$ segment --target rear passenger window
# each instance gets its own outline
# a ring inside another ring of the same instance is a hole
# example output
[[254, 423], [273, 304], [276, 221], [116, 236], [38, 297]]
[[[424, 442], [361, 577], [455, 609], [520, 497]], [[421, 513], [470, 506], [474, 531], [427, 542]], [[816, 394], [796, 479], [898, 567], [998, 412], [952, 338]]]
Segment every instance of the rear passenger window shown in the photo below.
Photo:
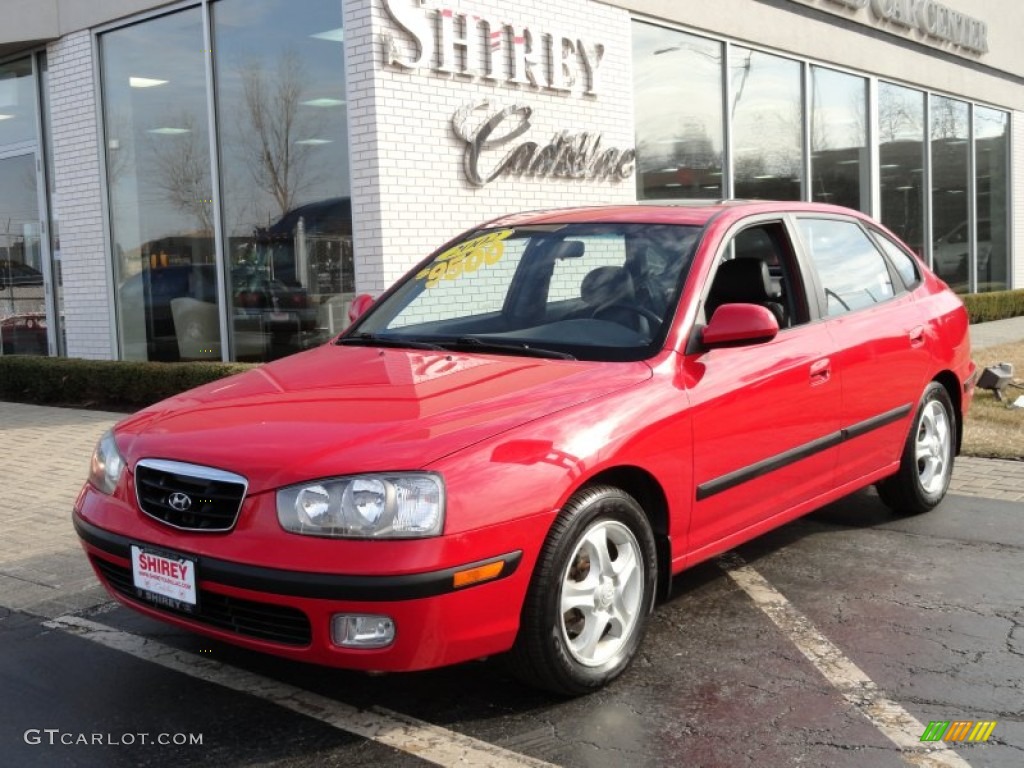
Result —
[[868, 307], [895, 296], [892, 281], [885, 258], [865, 232], [854, 222], [830, 219], [799, 218], [799, 227], [820, 279], [827, 303], [827, 315], [833, 316]]
[[897, 244], [880, 232], [876, 232], [878, 240], [889, 259], [899, 274], [906, 288], [914, 288], [920, 281], [920, 273], [913, 258]]

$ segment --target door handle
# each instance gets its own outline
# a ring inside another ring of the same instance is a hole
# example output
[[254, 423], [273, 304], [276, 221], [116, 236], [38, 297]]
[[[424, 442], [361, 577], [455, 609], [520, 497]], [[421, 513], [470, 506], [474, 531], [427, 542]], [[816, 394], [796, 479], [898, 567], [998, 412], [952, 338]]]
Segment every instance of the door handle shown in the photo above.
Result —
[[922, 326], [917, 326], [909, 331], [908, 335], [911, 347], [919, 347], [924, 345], [925, 341], [925, 328]]
[[829, 381], [831, 377], [831, 360], [828, 358], [824, 358], [813, 363], [810, 367], [810, 379], [812, 386], [820, 385]]

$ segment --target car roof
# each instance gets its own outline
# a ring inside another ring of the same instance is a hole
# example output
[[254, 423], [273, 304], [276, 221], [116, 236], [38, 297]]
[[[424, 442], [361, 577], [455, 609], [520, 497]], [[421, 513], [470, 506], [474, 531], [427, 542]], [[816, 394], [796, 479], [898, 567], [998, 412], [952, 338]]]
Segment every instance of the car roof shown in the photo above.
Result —
[[600, 223], [671, 224], [702, 226], [724, 211], [729, 211], [748, 214], [793, 212], [853, 215], [859, 218], [866, 218], [860, 212], [834, 205], [792, 201], [730, 200], [676, 200], [669, 202], [605, 205], [529, 211], [503, 216], [489, 222], [486, 226], [523, 226], [543, 224]]

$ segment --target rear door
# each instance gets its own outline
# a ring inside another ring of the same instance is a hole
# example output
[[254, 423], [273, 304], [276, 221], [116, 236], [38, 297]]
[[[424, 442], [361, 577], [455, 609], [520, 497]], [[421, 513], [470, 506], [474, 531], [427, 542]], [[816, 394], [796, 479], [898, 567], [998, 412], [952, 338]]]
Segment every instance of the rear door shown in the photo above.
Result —
[[[925, 322], [911, 292], [917, 278], [913, 261], [898, 268], [883, 253], [887, 244], [879, 232], [873, 237], [860, 221], [841, 217], [801, 215], [797, 219], [797, 227], [809, 260], [814, 266], [816, 300], [835, 347], [833, 358], [842, 375], [842, 416], [843, 442], [839, 449], [838, 484], [862, 482], [898, 461], [914, 410], [923, 391], [930, 363]], [[888, 247], [899, 248], [889, 240]]]
[[[783, 219], [760, 219], [734, 227], [718, 246], [713, 269], [703, 290], [704, 307], [713, 309], [721, 302], [767, 304], [775, 313], [782, 306], [781, 332], [772, 341], [706, 351], [692, 341], [683, 367], [690, 398], [693, 429], [693, 462], [696, 493], [688, 547], [695, 561], [780, 522], [781, 516], [807, 510], [809, 501], [833, 488], [837, 449], [841, 392], [833, 358], [834, 345], [824, 323], [812, 322], [804, 276]], [[771, 284], [765, 289], [722, 285], [728, 275], [759, 274], [758, 270], [722, 268], [733, 259], [761, 259], [767, 264]], [[770, 295], [759, 299], [759, 291]]]

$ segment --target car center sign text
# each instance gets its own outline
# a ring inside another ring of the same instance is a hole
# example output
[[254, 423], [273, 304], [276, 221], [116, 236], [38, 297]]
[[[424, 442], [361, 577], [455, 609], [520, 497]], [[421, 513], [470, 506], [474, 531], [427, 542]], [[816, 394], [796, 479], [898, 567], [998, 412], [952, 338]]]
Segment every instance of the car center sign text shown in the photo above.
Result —
[[[530, 90], [594, 99], [598, 96], [605, 45], [563, 31], [539, 30], [500, 18], [443, 7], [427, 7], [425, 0], [383, 0], [384, 9], [395, 27], [383, 34], [385, 66], [408, 72], [427, 69], [444, 76], [495, 84], [502, 83]], [[604, 146], [600, 132], [562, 130], [537, 142], [528, 138], [520, 144], [510, 144], [530, 130], [534, 108], [521, 103], [506, 106], [475, 98], [451, 116], [452, 131], [464, 144], [464, 169], [467, 182], [480, 188], [504, 175], [619, 181], [632, 175], [635, 150]]]
[[423, 0], [384, 0], [385, 10], [400, 30], [409, 37], [417, 50], [414, 57], [402, 57], [392, 33], [384, 33], [386, 64], [408, 70], [428, 68], [440, 73], [534, 87], [555, 92], [571, 93], [579, 82], [587, 95], [596, 95], [604, 45], [553, 31], [536, 32], [530, 27], [446, 8], [426, 8]]
[[[881, 24], [887, 25], [893, 31], [907, 32], [915, 30], [927, 41], [940, 47], [944, 46], [979, 55], [988, 53], [988, 27], [985, 22], [955, 10], [935, 0], [820, 0], [824, 6], [841, 7], [857, 13], [870, 9], [871, 16]], [[800, 0], [805, 3], [814, 4], [814, 0]]]

